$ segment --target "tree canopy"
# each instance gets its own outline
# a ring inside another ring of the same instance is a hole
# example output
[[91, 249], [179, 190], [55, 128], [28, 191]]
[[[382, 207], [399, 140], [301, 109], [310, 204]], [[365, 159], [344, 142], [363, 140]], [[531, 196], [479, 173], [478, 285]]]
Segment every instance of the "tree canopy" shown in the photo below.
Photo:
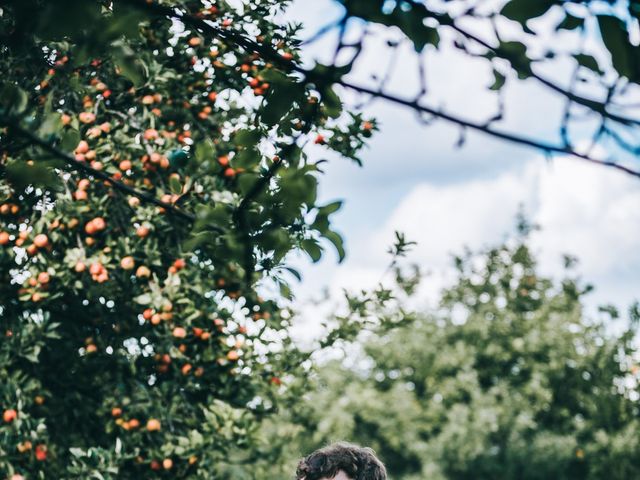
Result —
[[[569, 269], [561, 280], [541, 277], [525, 237], [501, 246], [457, 257], [458, 280], [443, 292], [436, 311], [422, 311], [409, 307], [418, 278], [412, 273], [398, 276], [408, 295], [399, 287], [359, 294], [360, 305], [338, 323], [373, 321], [378, 332], [347, 348], [341, 359], [325, 362], [300, 402], [284, 415], [275, 418], [271, 428], [282, 437], [281, 456], [290, 458], [289, 471], [300, 452], [310, 451], [327, 442], [345, 438], [373, 447], [387, 466], [391, 478], [402, 480], [435, 479], [565, 479], [634, 478], [640, 474], [638, 430], [640, 369], [638, 365], [637, 330], [640, 314], [637, 304], [631, 308], [629, 329], [615, 335], [610, 328], [610, 318], [618, 313], [606, 307], [596, 319], [584, 312], [582, 299], [590, 290]], [[272, 471], [262, 478], [276, 478], [281, 471]]]
[[[330, 215], [340, 207], [339, 202], [322, 205], [315, 200], [321, 162], [302, 151], [308, 141], [353, 159], [376, 125], [357, 114], [341, 114], [340, 105], [328, 84], [307, 85], [254, 52], [242, 51], [187, 24], [158, 13], [132, 8], [127, 2], [59, 1], [4, 2], [0, 20], [2, 80], [0, 149], [2, 173], [0, 216], [0, 319], [3, 335], [0, 350], [0, 403], [5, 416], [0, 428], [0, 477], [5, 478], [143, 478], [154, 472], [182, 478], [221, 478], [235, 451], [248, 446], [258, 420], [275, 409], [282, 375], [295, 371], [302, 358], [288, 339], [289, 320], [278, 301], [290, 295], [287, 280], [299, 274], [283, 262], [289, 250], [301, 249], [317, 262], [322, 254], [321, 237], [344, 255], [341, 237], [330, 228]], [[287, 58], [298, 56], [295, 28], [273, 22], [281, 2], [254, 1], [240, 9], [185, 1], [184, 11], [221, 29], [242, 29]], [[261, 299], [254, 282], [268, 275], [271, 282], [263, 288], [281, 292]]]

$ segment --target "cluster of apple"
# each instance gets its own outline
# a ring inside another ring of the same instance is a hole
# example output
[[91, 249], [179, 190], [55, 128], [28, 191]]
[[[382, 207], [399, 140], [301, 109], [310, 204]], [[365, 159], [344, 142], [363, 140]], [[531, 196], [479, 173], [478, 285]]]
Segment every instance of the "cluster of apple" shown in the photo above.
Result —
[[[37, 444], [34, 449], [33, 443], [29, 440], [24, 440], [16, 446], [17, 451], [22, 454], [26, 454], [32, 451], [34, 452], [35, 459], [38, 461], [43, 461], [47, 460], [48, 450], [46, 444]], [[3, 411], [2, 419], [5, 424], [12, 424], [18, 420], [18, 411], [12, 407]], [[15, 474], [11, 477], [11, 480], [17, 480], [21, 479], [24, 480], [23, 476], [19, 474]]]
[[[24, 248], [28, 255], [33, 256], [40, 250], [50, 248], [49, 237], [45, 234], [38, 234], [34, 237], [32, 242], [28, 245], [27, 242], [31, 232], [26, 229], [20, 231], [14, 241], [14, 246]], [[4, 245], [6, 246], [10, 244], [12, 240], [12, 236], [9, 232], [3, 231], [0, 234], [0, 245]]]
[[[111, 411], [111, 416], [115, 419], [115, 423], [126, 431], [138, 429], [141, 425], [140, 421], [136, 418], [131, 418], [126, 420], [122, 417], [123, 413], [123, 409], [120, 407], [113, 407]], [[161, 424], [160, 420], [153, 418], [148, 419], [145, 427], [148, 432], [156, 432], [161, 430]]]
[[45, 271], [42, 271], [28, 278], [22, 288], [18, 292], [20, 295], [29, 294], [32, 302], [39, 302], [43, 299], [42, 293], [47, 290], [51, 277], [49, 273]]

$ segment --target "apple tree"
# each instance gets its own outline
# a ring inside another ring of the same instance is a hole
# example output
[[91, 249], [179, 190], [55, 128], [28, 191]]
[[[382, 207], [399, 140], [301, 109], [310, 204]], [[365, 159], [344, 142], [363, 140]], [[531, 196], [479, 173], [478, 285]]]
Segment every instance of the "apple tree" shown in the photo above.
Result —
[[303, 148], [310, 143], [353, 160], [376, 124], [355, 113], [344, 112], [329, 83], [309, 83], [244, 45], [234, 37], [236, 31], [270, 48], [285, 60], [298, 58], [297, 28], [274, 21], [282, 5], [277, 0], [261, 0], [242, 3], [183, 1], [155, 10], [150, 2], [63, 0], [9, 0], [0, 9], [1, 94], [0, 99], [0, 376], [0, 477], [14, 480], [43, 478], [244, 478], [242, 451], [251, 452], [252, 436], [260, 419], [277, 409], [279, 398], [287, 394], [283, 378], [294, 375], [303, 358], [288, 337], [289, 317], [280, 300], [290, 294], [287, 282], [299, 274], [287, 265], [287, 253], [301, 249], [317, 262], [325, 245], [334, 245], [340, 257], [344, 255], [341, 236], [330, 228], [330, 215], [341, 207], [339, 202], [321, 206], [316, 199], [321, 163]]

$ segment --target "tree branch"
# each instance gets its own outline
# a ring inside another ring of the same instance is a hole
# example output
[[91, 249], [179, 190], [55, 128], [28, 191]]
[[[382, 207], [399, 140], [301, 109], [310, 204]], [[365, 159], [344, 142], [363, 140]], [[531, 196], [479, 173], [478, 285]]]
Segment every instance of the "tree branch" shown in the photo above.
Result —
[[121, 192], [134, 196], [147, 203], [153, 204], [164, 209], [168, 212], [192, 222], [195, 220], [195, 215], [177, 208], [173, 205], [162, 201], [150, 194], [135, 189], [121, 182], [116, 180], [101, 170], [97, 170], [86, 164], [77, 160], [72, 156], [24, 128], [14, 121], [10, 120], [3, 122], [21, 136], [30, 140], [34, 144], [61, 159], [74, 170], [83, 172], [105, 181]]
[[344, 81], [340, 81], [339, 84], [355, 91], [375, 96], [399, 105], [405, 106], [422, 113], [427, 113], [440, 118], [449, 122], [481, 132], [493, 137], [519, 144], [536, 148], [549, 153], [556, 153], [569, 155], [588, 162], [617, 169], [636, 177], [640, 178], [640, 172], [615, 162], [610, 161], [600, 160], [578, 152], [569, 148], [555, 145], [490, 128], [486, 125], [469, 121], [440, 110], [420, 104], [416, 101], [407, 100]]
[[[517, 58], [510, 54], [500, 47], [495, 47], [484, 40], [472, 34], [455, 24], [453, 20], [449, 19], [448, 23], [443, 23], [468, 39], [472, 40], [493, 52], [500, 58], [508, 61], [517, 73], [525, 74], [533, 78], [551, 90], [562, 95], [572, 102], [583, 106], [607, 118], [627, 126], [633, 125], [640, 126], [640, 120], [626, 117], [620, 116], [607, 110], [607, 104], [596, 100], [583, 97], [565, 89], [546, 78], [534, 72], [532, 69], [526, 68], [519, 62]], [[436, 18], [440, 19], [440, 16]]]
[[[305, 81], [313, 83], [333, 83], [358, 92], [367, 94], [400, 105], [410, 108], [418, 112], [427, 113], [455, 124], [475, 130], [500, 139], [542, 150], [549, 153], [558, 153], [572, 156], [588, 162], [617, 169], [633, 176], [640, 178], [640, 172], [615, 162], [599, 160], [566, 147], [559, 146], [509, 133], [491, 129], [486, 125], [469, 121], [439, 110], [421, 104], [417, 101], [407, 100], [362, 86], [354, 84], [340, 78], [336, 79], [305, 68], [292, 61], [283, 57], [274, 49], [270, 46], [260, 44], [235, 31], [215, 26], [204, 20], [182, 12], [175, 7], [168, 7], [146, 0], [122, 0], [123, 2], [150, 12], [176, 19], [188, 25], [210, 33], [226, 43], [237, 46], [260, 55], [266, 60], [270, 61], [288, 71], [299, 73], [305, 77]], [[596, 102], [577, 96], [570, 92], [565, 92], [575, 97], [572, 101], [588, 106], [593, 109]], [[614, 116], [619, 122], [635, 124], [635, 120]], [[560, 87], [547, 85], [551, 88], [564, 90]]]

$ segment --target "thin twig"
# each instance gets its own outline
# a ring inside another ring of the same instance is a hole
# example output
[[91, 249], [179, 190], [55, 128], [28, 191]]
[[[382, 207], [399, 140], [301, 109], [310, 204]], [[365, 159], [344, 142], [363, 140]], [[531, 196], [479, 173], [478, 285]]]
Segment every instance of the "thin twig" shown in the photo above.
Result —
[[592, 163], [617, 169], [636, 177], [640, 178], [640, 172], [615, 162], [600, 160], [578, 152], [572, 149], [555, 145], [490, 128], [485, 125], [477, 123], [458, 117], [446, 112], [420, 104], [417, 102], [396, 97], [361, 86], [344, 81], [337, 82], [345, 87], [361, 93], [365, 93], [415, 110], [422, 113], [427, 113], [452, 123], [472, 129], [500, 139], [542, 150], [549, 153], [558, 153], [573, 156], [582, 160]]
[[562, 87], [535, 72], [530, 68], [524, 66], [518, 57], [510, 54], [502, 48], [493, 46], [484, 40], [473, 34], [463, 29], [450, 20], [450, 23], [444, 23], [463, 36], [483, 46], [493, 52], [499, 57], [508, 61], [517, 73], [526, 74], [548, 88], [565, 97], [570, 101], [585, 107], [601, 115], [624, 125], [640, 125], [640, 120], [618, 115], [607, 110], [607, 104], [596, 100], [584, 97]]

